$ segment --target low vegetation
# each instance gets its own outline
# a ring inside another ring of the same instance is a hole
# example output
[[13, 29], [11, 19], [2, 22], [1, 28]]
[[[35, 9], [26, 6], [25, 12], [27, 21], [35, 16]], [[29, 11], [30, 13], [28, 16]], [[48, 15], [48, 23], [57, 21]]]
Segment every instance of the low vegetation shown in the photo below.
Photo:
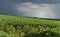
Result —
[[4, 15], [0, 15], [0, 37], [60, 37], [60, 21], [51, 20], [47, 20], [34, 18], [23, 17], [15, 16], [10, 16]]

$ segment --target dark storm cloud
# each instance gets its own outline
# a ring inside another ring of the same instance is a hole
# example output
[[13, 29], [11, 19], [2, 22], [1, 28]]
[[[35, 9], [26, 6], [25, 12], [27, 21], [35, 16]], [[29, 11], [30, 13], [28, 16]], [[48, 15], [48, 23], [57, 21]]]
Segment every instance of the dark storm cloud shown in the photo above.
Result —
[[28, 2], [39, 3], [46, 3], [51, 4], [56, 3], [60, 3], [60, 0], [11, 0], [12, 2], [17, 3]]
[[16, 8], [15, 10], [15, 5], [13, 4], [14, 3], [9, 0], [0, 0], [0, 14], [12, 15], [17, 15]]
[[[11, 14], [11, 13], [14, 14], [12, 13], [14, 10], [13, 10], [13, 6], [12, 3], [7, 0], [0, 0], [0, 2], [1, 4], [0, 4], [0, 14]], [[11, 12], [11, 13], [10, 13]]]

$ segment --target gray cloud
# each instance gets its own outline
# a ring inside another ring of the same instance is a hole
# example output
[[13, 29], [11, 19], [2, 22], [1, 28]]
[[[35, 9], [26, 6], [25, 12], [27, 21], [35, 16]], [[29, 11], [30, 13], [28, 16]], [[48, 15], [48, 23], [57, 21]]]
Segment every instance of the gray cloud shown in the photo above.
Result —
[[60, 18], [59, 15], [60, 17], [60, 4], [38, 4], [30, 2], [25, 2], [27, 3], [21, 3], [17, 5], [17, 10], [19, 14], [21, 10], [22, 14], [23, 13], [22, 15], [27, 16], [35, 17], [39, 17], [42, 18], [40, 17], [45, 18]]
[[37, 17], [50, 18], [60, 18], [60, 0], [0, 0], [0, 14], [1, 14], [14, 15], [25, 16]]
[[58, 4], [51, 5], [54, 7], [52, 9], [54, 14], [57, 15], [54, 17], [59, 18], [60, 18], [60, 3]]

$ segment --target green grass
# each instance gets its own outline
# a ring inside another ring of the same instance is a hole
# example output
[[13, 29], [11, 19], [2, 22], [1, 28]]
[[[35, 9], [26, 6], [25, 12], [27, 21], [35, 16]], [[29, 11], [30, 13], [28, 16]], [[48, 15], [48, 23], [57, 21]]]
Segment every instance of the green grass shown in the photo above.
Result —
[[51, 20], [47, 20], [34, 18], [23, 17], [15, 16], [10, 16], [4, 15], [0, 15], [0, 37], [60, 37], [60, 21]]

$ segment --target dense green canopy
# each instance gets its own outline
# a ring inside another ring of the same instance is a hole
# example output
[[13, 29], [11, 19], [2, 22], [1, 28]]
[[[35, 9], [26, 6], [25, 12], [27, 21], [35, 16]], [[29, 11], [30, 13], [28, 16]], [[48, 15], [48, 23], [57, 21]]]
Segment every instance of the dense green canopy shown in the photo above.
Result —
[[10, 16], [4, 15], [0, 15], [0, 37], [60, 37], [60, 21], [51, 20], [47, 20], [34, 18], [23, 17], [15, 16]]

